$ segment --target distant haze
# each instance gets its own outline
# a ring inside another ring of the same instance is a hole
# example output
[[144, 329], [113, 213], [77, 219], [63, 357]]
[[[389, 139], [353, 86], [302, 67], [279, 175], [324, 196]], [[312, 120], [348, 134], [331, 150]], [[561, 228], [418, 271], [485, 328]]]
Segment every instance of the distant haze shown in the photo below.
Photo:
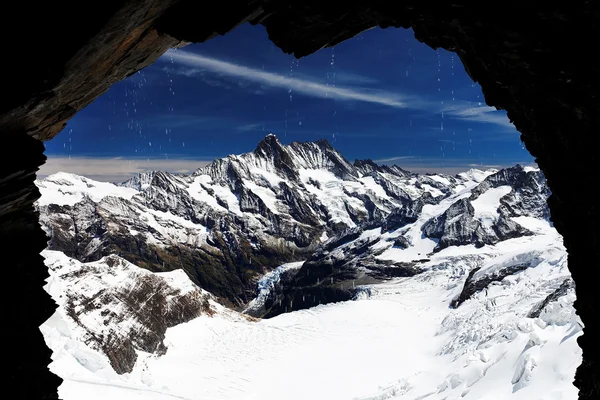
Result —
[[97, 181], [116, 182], [122, 182], [139, 173], [149, 171], [164, 171], [172, 173], [183, 173], [188, 174], [203, 166], [207, 165], [210, 161], [200, 160], [174, 159], [141, 159], [74, 157], [70, 158], [66, 157], [49, 157], [46, 163], [40, 169], [37, 175], [39, 179], [58, 172], [67, 172], [84, 176]]
[[[40, 169], [37, 175], [39, 179], [58, 172], [66, 172], [84, 176], [97, 181], [114, 182], [122, 182], [139, 173], [150, 171], [163, 171], [174, 173], [190, 174], [197, 169], [209, 164], [213, 160], [175, 159], [122, 158], [74, 157], [55, 157], [49, 156], [47, 162]], [[406, 157], [393, 160], [374, 160], [379, 165], [397, 165], [406, 170], [418, 173], [440, 173], [452, 175], [474, 168], [484, 170], [494, 168], [499, 169], [512, 166], [518, 163], [524, 166], [534, 164], [526, 161], [507, 164], [472, 164], [466, 163], [462, 160], [449, 159], [445, 160], [410, 157]]]

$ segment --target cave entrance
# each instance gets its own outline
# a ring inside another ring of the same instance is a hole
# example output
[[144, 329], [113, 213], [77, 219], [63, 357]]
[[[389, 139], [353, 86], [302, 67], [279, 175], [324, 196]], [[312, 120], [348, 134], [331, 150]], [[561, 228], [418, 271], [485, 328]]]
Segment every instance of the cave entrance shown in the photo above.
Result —
[[[13, 24], [3, 24], [8, 54], [13, 55], [6, 74], [16, 85], [8, 85], [0, 110], [7, 154], [3, 159], [0, 222], [8, 269], [6, 280], [15, 283], [8, 288], [8, 298], [19, 298], [24, 289], [31, 295], [10, 309], [8, 320], [15, 321], [16, 330], [4, 334], [15, 344], [8, 352], [11, 363], [19, 366], [19, 373], [12, 378], [24, 398], [55, 396], [56, 378], [47, 372], [49, 354], [39, 337], [38, 326], [49, 317], [55, 306], [41, 290], [46, 274], [39, 252], [45, 247], [46, 237], [40, 229], [32, 205], [39, 195], [33, 183], [37, 167], [44, 163], [43, 146], [37, 139], [48, 140], [58, 133], [66, 121], [114, 83], [150, 64], [165, 51], [186, 41], [202, 42], [230, 31], [243, 20], [266, 26], [271, 40], [284, 51], [302, 57], [324, 47], [342, 42], [371, 27], [413, 27], [417, 38], [432, 47], [449, 49], [459, 56], [473, 79], [482, 85], [487, 103], [506, 110], [520, 132], [527, 147], [548, 179], [552, 192], [549, 202], [555, 226], [564, 237], [569, 256], [569, 267], [577, 284], [577, 309], [586, 325], [586, 334], [577, 339], [584, 352], [584, 361], [578, 370], [575, 382], [580, 391], [580, 398], [596, 398], [598, 393], [598, 347], [594, 340], [599, 329], [593, 264], [598, 260], [597, 227], [600, 215], [590, 198], [590, 182], [595, 182], [595, 160], [597, 145], [598, 75], [593, 52], [588, 51], [584, 38], [597, 37], [598, 13], [596, 2], [577, 1], [542, 8], [516, 2], [493, 8], [461, 2], [435, 7], [428, 4], [391, 6], [381, 3], [349, 9], [324, 7], [320, 2], [286, 3], [272, 1], [242, 5], [220, 4], [218, 12], [210, 13], [190, 1], [164, 2], [159, 6], [149, 1], [113, 3], [95, 14], [67, 3], [26, 9], [20, 6], [6, 14]], [[34, 51], [13, 38], [32, 36], [39, 40]], [[31, 375], [39, 376], [39, 385], [30, 385]], [[39, 59], [47, 61], [40, 67]]]
[[[85, 386], [76, 377], [90, 370], [60, 366], [84, 358], [97, 370], [113, 370], [120, 376], [143, 374], [128, 383], [186, 398], [197, 392], [161, 389], [170, 385], [148, 353], [169, 361], [168, 353], [177, 352], [182, 342], [164, 339], [168, 329], [207, 317], [224, 318], [219, 302], [249, 318], [273, 318], [285, 313], [365, 297], [381, 308], [390, 300], [403, 318], [377, 318], [348, 326], [355, 340], [380, 337], [377, 346], [395, 348], [396, 336], [377, 337], [386, 324], [397, 327], [416, 314], [415, 331], [401, 341], [431, 335], [433, 325], [464, 342], [472, 330], [493, 337], [523, 338], [538, 323], [566, 327], [574, 317], [552, 314], [558, 300], [571, 312], [574, 295], [559, 237], [548, 222], [546, 183], [504, 112], [485, 105], [480, 86], [472, 82], [453, 53], [432, 50], [414, 39], [412, 30], [371, 30], [300, 60], [282, 53], [269, 42], [263, 27], [244, 25], [221, 38], [168, 51], [151, 65], [118, 83], [69, 121], [65, 129], [45, 146], [48, 160], [38, 173], [40, 223], [49, 237], [49, 247], [42, 254], [51, 272], [49, 291], [59, 304], [59, 312], [41, 328], [51, 348], [62, 356], [53, 362], [54, 372], [65, 379], [61, 391], [66, 396], [97, 384], [112, 385], [115, 377], [101, 377]], [[520, 319], [499, 330], [489, 320], [480, 326], [465, 316], [489, 308], [521, 288], [498, 295], [496, 283], [515, 279], [534, 294], [519, 311]], [[420, 319], [422, 292], [440, 293], [456, 297], [443, 307], [424, 307], [436, 317]], [[455, 372], [438, 381], [441, 393], [476, 383]], [[182, 381], [193, 382], [189, 374], [202, 375], [201, 361], [183, 360], [171, 370], [178, 370]], [[400, 377], [389, 374], [383, 357], [367, 381]], [[246, 337], [244, 327], [222, 352], [237, 348], [242, 341], [262, 340], [260, 334]], [[407, 298], [377, 297], [377, 290], [392, 292], [392, 281], [407, 291]], [[530, 370], [525, 364], [512, 389], [527, 387]], [[58, 351], [65, 340], [86, 342], [87, 353], [73, 345], [70, 351]], [[564, 353], [566, 375], [571, 380], [575, 370], [574, 356]], [[467, 348], [436, 342], [436, 346], [456, 356]], [[301, 367], [307, 358], [287, 348], [281, 349]], [[344, 261], [329, 264], [328, 251], [344, 253]], [[348, 396], [368, 393], [367, 387], [347, 386]], [[431, 343], [421, 340], [413, 357], [422, 357]], [[322, 354], [332, 365], [345, 348]], [[457, 366], [431, 360], [436, 369], [454, 371]], [[81, 330], [68, 336], [58, 328], [74, 324]], [[199, 286], [192, 296], [182, 291], [190, 282]], [[468, 233], [452, 234], [464, 224], [471, 225]], [[569, 394], [576, 389], [566, 384], [556, 389]], [[576, 328], [564, 348], [575, 345]], [[440, 317], [449, 305], [454, 309], [448, 318]], [[231, 379], [248, 380], [248, 370]], [[529, 272], [541, 264], [535, 282]], [[322, 319], [337, 318], [336, 311], [323, 314]], [[395, 384], [374, 397], [403, 387]], [[242, 392], [256, 390], [240, 382]], [[496, 346], [486, 338], [477, 345]], [[509, 261], [492, 263], [498, 254]], [[552, 249], [539, 256], [539, 246]], [[402, 347], [392, 356], [405, 357]], [[535, 263], [536, 254], [546, 263]], [[109, 276], [108, 284], [97, 276]], [[273, 369], [281, 370], [273, 357]], [[508, 365], [509, 357], [497, 362]]]

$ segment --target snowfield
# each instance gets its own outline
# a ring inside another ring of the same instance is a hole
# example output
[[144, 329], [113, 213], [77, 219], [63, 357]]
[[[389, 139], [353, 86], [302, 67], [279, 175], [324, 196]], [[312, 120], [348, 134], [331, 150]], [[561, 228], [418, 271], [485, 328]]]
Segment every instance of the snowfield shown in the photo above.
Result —
[[121, 187], [117, 186], [111, 183], [95, 181], [81, 176], [63, 172], [59, 172], [48, 177], [42, 181], [36, 181], [42, 197], [36, 202], [39, 206], [51, 204], [64, 205], [73, 205], [79, 202], [86, 196], [90, 197], [94, 201], [99, 201], [108, 196], [113, 196], [130, 199], [139, 192], [131, 188]]
[[[582, 356], [576, 340], [581, 333], [581, 324], [572, 307], [574, 296], [572, 291], [550, 305], [536, 318], [526, 317], [550, 292], [569, 277], [564, 249], [558, 235], [548, 226], [545, 233], [521, 242], [505, 243], [501, 256], [489, 250], [464, 248], [457, 254], [441, 255], [425, 264], [423, 274], [371, 286], [371, 296], [361, 300], [325, 305], [281, 315], [267, 320], [253, 320], [223, 308], [214, 316], [203, 316], [169, 329], [166, 335], [167, 352], [163, 357], [141, 353], [131, 374], [118, 375], [108, 366], [106, 357], [80, 343], [58, 312], [41, 327], [54, 356], [50, 369], [65, 379], [59, 390], [62, 399], [215, 399], [353, 399], [368, 400], [391, 399], [577, 399], [577, 390], [571, 383]], [[456, 309], [449, 308], [450, 301], [460, 293], [467, 273], [474, 265], [485, 265], [477, 274], [484, 274], [514, 261], [536, 259], [535, 266], [507, 278], [476, 294]], [[299, 267], [287, 264], [283, 269]]]

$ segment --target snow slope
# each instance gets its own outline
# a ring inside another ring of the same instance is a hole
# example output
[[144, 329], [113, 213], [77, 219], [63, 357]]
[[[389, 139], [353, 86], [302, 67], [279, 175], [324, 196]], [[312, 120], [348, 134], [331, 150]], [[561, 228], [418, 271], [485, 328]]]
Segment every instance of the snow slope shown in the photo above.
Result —
[[41, 181], [35, 181], [40, 191], [41, 196], [37, 203], [40, 206], [52, 204], [63, 205], [73, 205], [83, 200], [86, 196], [97, 202], [108, 196], [120, 197], [126, 199], [130, 199], [139, 192], [138, 191], [127, 187], [121, 187], [110, 183], [94, 181], [85, 177], [63, 172], [59, 172], [48, 177]]
[[[505, 249], [463, 249], [457, 253], [441, 255], [425, 264], [423, 274], [371, 286], [371, 296], [367, 299], [325, 305], [281, 315], [267, 320], [250, 320], [227, 313], [200, 317], [167, 330], [165, 341], [169, 350], [162, 356], [140, 353], [138, 363], [130, 374], [112, 375], [95, 352], [79, 342], [77, 351], [55, 351], [55, 360], [49, 368], [66, 380], [59, 390], [62, 399], [122, 399], [141, 398], [164, 399], [357, 399], [365, 400], [388, 399], [577, 399], [577, 390], [571, 383], [582, 354], [575, 340], [581, 333], [581, 324], [572, 307], [574, 293], [570, 291], [546, 307], [539, 317], [529, 319], [528, 314], [569, 276], [564, 249], [557, 234], [549, 226], [545, 232], [527, 241], [504, 243]], [[447, 305], [460, 292], [467, 273], [475, 265], [484, 265], [478, 274], [484, 274], [515, 259], [537, 259], [535, 266], [505, 279], [476, 294], [455, 310]], [[51, 348], [56, 349], [69, 342], [69, 331], [52, 318], [42, 327]]]

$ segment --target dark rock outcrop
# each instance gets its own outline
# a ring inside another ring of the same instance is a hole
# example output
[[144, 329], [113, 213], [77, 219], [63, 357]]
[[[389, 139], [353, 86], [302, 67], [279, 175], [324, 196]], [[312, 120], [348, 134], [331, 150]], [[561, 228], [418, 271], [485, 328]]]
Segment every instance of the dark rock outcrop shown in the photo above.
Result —
[[[201, 315], [211, 315], [215, 313], [210, 304], [210, 295], [196, 287], [185, 291], [164, 277], [144, 271], [115, 255], [111, 255], [97, 262], [79, 265], [79, 268], [62, 270], [64, 266], [61, 262], [50, 263], [49, 267], [60, 281], [65, 281], [67, 290], [61, 294], [62, 306], [70, 318], [83, 332], [80, 340], [107, 356], [113, 369], [120, 374], [131, 372], [138, 357], [137, 351], [160, 354], [167, 351], [164, 339], [167, 328], [186, 322]], [[96, 320], [99, 324], [89, 324], [90, 319]], [[110, 277], [110, 285], [104, 277]]]
[[[526, 216], [545, 218], [549, 215], [546, 200], [549, 194], [545, 179], [540, 172], [526, 172], [523, 167], [518, 165], [511, 168], [503, 169], [489, 176], [473, 189], [469, 197], [460, 199], [454, 203], [441, 215], [433, 218], [424, 225], [422, 230], [427, 237], [439, 240], [434, 251], [438, 251], [447, 247], [456, 245], [475, 244], [478, 248], [487, 245], [492, 245], [501, 241], [533, 234], [528, 230], [515, 222], [512, 217]], [[493, 220], [483, 221], [476, 216], [472, 202], [477, 200], [483, 194], [493, 188], [497, 188], [502, 186], [509, 187], [510, 191], [499, 199], [500, 205], [497, 210], [498, 214]]]
[[15, 84], [9, 85], [0, 105], [0, 126], [3, 132], [24, 132], [42, 140], [50, 139], [60, 132], [72, 116], [107, 90], [113, 84], [152, 63], [169, 48], [183, 44], [178, 40], [155, 29], [157, 19], [177, 1], [171, 0], [158, 2], [150, 0], [112, 1], [94, 6], [84, 7], [71, 0], [59, 4], [11, 5], [11, 11], [3, 14], [2, 37], [36, 37], [36, 51], [25, 51], [21, 41], [9, 40], [5, 42], [5, 49], [16, 62], [6, 65], [4, 72]]
[[472, 200], [476, 199], [478, 196], [491, 188], [496, 188], [502, 186], [509, 186], [512, 188], [511, 192], [503, 196], [500, 201], [501, 203], [500, 213], [504, 215], [517, 216], [525, 215], [543, 218], [549, 218], [549, 211], [547, 205], [548, 198], [551, 194], [546, 181], [545, 177], [541, 171], [533, 171], [527, 172], [519, 165], [501, 170], [483, 180], [473, 191], [470, 198]]
[[426, 192], [424, 195], [414, 201], [407, 201], [399, 208], [394, 209], [384, 220], [382, 226], [383, 232], [392, 231], [400, 228], [416, 221], [421, 212], [423, 207], [432, 196]]
[[380, 236], [376, 235], [361, 237], [364, 232], [361, 228], [354, 228], [328, 241], [303, 264], [300, 269], [287, 271], [275, 285], [267, 298], [262, 317], [270, 318], [283, 313], [309, 308], [322, 304], [352, 300], [361, 289], [360, 285], [371, 284], [387, 280], [391, 278], [413, 276], [421, 271], [414, 267], [415, 263], [397, 263], [376, 259], [376, 253], [370, 248], [380, 242]]
[[430, 220], [423, 227], [423, 232], [427, 237], [440, 240], [433, 251], [438, 251], [451, 246], [473, 244], [477, 247], [481, 247], [485, 245], [492, 245], [504, 240], [522, 236], [531, 235], [532, 233], [518, 224], [506, 217], [502, 215], [495, 221], [491, 227], [486, 229], [481, 221], [477, 220], [474, 215], [474, 210], [469, 199], [463, 198], [450, 206], [447, 211], [441, 215]]
[[488, 288], [491, 283], [501, 281], [506, 277], [526, 269], [530, 266], [526, 264], [517, 264], [519, 265], [508, 266], [490, 274], [487, 274], [477, 279], [473, 277], [481, 268], [475, 268], [471, 270], [465, 282], [462, 290], [458, 297], [452, 300], [450, 306], [453, 308], [459, 307], [462, 303], [472, 297], [476, 293]]
[[555, 301], [561, 297], [567, 294], [570, 290], [574, 288], [574, 281], [570, 278], [566, 278], [558, 288], [551, 293], [527, 314], [529, 318], [535, 318], [539, 317], [546, 307], [551, 303]]
[[45, 160], [43, 143], [27, 135], [3, 132], [3, 144], [0, 151], [0, 252], [2, 256], [3, 278], [2, 302], [4, 306], [5, 329], [1, 330], [0, 337], [7, 345], [4, 352], [4, 360], [10, 367], [5, 381], [8, 385], [7, 392], [16, 393], [20, 399], [58, 399], [56, 389], [63, 380], [48, 372], [48, 366], [51, 361], [51, 352], [46, 345], [38, 327], [55, 312], [56, 304], [43, 289], [48, 273], [40, 253], [46, 246], [47, 239], [39, 224], [39, 216], [33, 205], [39, 196], [39, 192], [34, 182], [37, 169]]

